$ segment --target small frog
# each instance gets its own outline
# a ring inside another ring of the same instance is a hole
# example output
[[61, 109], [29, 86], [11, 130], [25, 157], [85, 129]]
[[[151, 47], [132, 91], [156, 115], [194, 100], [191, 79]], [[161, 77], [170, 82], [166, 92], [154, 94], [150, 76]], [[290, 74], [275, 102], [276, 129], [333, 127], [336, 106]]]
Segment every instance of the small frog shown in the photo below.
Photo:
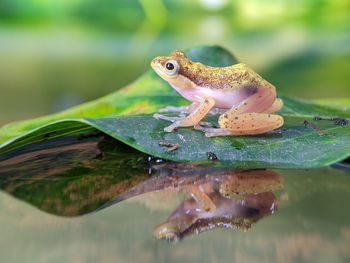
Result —
[[[170, 132], [179, 127], [187, 127], [194, 126], [195, 129], [203, 131], [207, 137], [217, 136], [240, 135], [253, 135], [265, 133], [278, 128], [282, 126], [284, 121], [282, 116], [271, 113], [279, 111], [283, 105], [283, 101], [276, 97], [276, 88], [247, 66], [241, 63], [226, 67], [211, 67], [189, 60], [183, 52], [179, 51], [175, 51], [166, 56], [158, 56], [152, 60], [151, 66], [159, 76], [169, 83], [178, 93], [186, 99], [192, 102], [190, 106], [177, 107], [169, 106], [160, 110], [159, 112], [179, 112], [188, 116], [173, 117], [165, 116], [158, 113], [154, 115], [155, 118], [174, 122], [163, 130]], [[200, 121], [208, 114], [220, 114], [218, 122], [220, 128], [215, 128], [210, 124]]]

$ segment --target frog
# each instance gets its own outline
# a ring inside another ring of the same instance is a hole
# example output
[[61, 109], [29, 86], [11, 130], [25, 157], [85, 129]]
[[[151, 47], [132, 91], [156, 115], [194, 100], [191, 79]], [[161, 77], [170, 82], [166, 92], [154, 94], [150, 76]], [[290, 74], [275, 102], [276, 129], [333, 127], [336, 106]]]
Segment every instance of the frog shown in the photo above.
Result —
[[[165, 56], [157, 56], [151, 62], [152, 69], [175, 90], [185, 99], [191, 102], [191, 105], [177, 107], [173, 106], [168, 106], [160, 110], [152, 116], [159, 120], [170, 121], [172, 124], [164, 128], [164, 132], [172, 132], [181, 127], [192, 127], [197, 130], [204, 132], [206, 137], [256, 135], [263, 134], [279, 128], [284, 125], [284, 118], [280, 115], [276, 114], [283, 106], [283, 100], [277, 97], [275, 86], [263, 78], [252, 69], [243, 63], [239, 63], [223, 67], [214, 67], [190, 60], [182, 51], [176, 50]], [[202, 120], [208, 115], [219, 115], [218, 122], [218, 126]], [[179, 116], [166, 116], [161, 113], [179, 113]]]

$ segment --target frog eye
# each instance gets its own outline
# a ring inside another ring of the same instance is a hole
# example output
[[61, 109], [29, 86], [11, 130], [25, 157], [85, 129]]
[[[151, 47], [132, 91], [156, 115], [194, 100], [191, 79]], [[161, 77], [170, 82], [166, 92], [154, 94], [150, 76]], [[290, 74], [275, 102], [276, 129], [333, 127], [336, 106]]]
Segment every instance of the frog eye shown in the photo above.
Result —
[[179, 70], [179, 66], [177, 62], [178, 61], [172, 60], [168, 60], [164, 65], [165, 70], [168, 75], [172, 76], [177, 74]]

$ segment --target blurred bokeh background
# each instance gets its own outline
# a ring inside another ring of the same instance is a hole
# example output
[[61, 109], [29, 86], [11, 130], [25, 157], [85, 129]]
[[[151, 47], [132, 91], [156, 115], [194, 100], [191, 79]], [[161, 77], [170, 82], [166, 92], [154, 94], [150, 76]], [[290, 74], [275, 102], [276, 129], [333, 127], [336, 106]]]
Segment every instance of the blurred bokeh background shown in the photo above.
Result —
[[309, 98], [321, 98], [350, 97], [350, 0], [270, 0], [266, 1], [252, 0], [233, 1], [225, 0], [42, 0], [0, 0], [0, 125], [12, 121], [34, 117], [58, 111], [74, 105], [100, 97], [124, 86], [148, 69], [150, 59], [155, 55], [167, 53], [174, 49], [181, 49], [206, 44], [217, 44], [222, 45], [234, 53], [239, 60], [248, 64], [277, 86], [280, 93], [296, 97]]

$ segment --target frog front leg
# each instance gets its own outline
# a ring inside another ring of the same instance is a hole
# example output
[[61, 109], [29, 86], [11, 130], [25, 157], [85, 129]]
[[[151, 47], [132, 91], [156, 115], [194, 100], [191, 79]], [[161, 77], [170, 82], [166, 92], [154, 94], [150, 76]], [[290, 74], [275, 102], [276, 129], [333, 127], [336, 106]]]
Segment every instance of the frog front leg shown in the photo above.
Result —
[[251, 135], [262, 134], [280, 127], [283, 125], [283, 117], [274, 114], [266, 113], [265, 112], [272, 111], [280, 108], [283, 104], [281, 100], [275, 98], [275, 91], [272, 89], [261, 89], [259, 92], [249, 97], [236, 107], [234, 107], [219, 117], [219, 129], [213, 128], [207, 128], [196, 125], [195, 129], [205, 132], [207, 137], [237, 135]]
[[[198, 107], [198, 103], [197, 102], [193, 102], [192, 104], [185, 106], [178, 106], [180, 107], [174, 106], [169, 106], [162, 108], [158, 110], [158, 113], [156, 113], [152, 116], [158, 120], [164, 120], [172, 122], [182, 119], [185, 117], [185, 114], [188, 114], [192, 112]], [[161, 113], [179, 113], [179, 115], [177, 116], [166, 116], [162, 114], [158, 114]]]
[[[175, 129], [179, 127], [188, 127], [197, 125], [208, 113], [213, 107], [215, 104], [215, 100], [210, 97], [207, 97], [203, 98], [199, 98], [200, 103], [197, 106], [188, 116], [182, 118], [180, 117], [169, 117], [165, 120], [174, 121], [171, 125], [163, 129], [167, 132], [171, 132]], [[158, 115], [154, 115], [154, 117], [158, 118], [163, 119], [162, 116]]]
[[[179, 113], [179, 115], [177, 116], [166, 116], [162, 114], [156, 113], [152, 116], [155, 118], [159, 120], [164, 120], [172, 122], [174, 122], [178, 120], [183, 119], [184, 115], [184, 114], [193, 112], [196, 108], [197, 107], [199, 106], [198, 103], [192, 103], [191, 105], [185, 106], [175, 107], [177, 106], [168, 106], [164, 108], [159, 109], [158, 112], [163, 113], [163, 112], [168, 113]], [[225, 111], [224, 109], [216, 108], [213, 107], [207, 114], [210, 115], [220, 115], [224, 113]], [[211, 123], [207, 122], [200, 122], [201, 125], [206, 126], [213, 126]]]

